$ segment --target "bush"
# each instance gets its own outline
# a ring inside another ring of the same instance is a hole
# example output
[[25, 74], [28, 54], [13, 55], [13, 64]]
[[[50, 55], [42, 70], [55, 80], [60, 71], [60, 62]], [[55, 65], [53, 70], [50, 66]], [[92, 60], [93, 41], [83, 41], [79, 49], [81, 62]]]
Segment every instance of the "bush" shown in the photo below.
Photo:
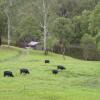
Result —
[[96, 39], [90, 35], [86, 34], [81, 38], [81, 45], [83, 52], [83, 56], [85, 60], [91, 60], [95, 59], [96, 55]]

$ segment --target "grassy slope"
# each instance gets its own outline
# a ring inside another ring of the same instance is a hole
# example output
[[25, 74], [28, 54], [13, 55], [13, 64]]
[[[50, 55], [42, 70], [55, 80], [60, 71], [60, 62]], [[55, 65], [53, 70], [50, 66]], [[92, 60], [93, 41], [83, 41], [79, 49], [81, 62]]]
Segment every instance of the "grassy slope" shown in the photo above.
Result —
[[[61, 55], [53, 54], [49, 54], [49, 56], [45, 56], [44, 57], [43, 52], [37, 51], [32, 51], [28, 52], [24, 50], [16, 48], [10, 48], [10, 49], [3, 47], [4, 48], [0, 48], [0, 100], [95, 100], [100, 100], [100, 94], [99, 96], [100, 88], [100, 62], [87, 62], [78, 60], [68, 57], [66, 57], [66, 60], [63, 60]], [[51, 70], [56, 68], [56, 65], [58, 65], [61, 64], [65, 66], [66, 67], [66, 71], [63, 71], [61, 72], [57, 75], [52, 75]], [[15, 77], [13, 78], [4, 78], [3, 75], [3, 71], [5, 71], [6, 70], [10, 70], [14, 73]], [[31, 74], [26, 76], [20, 75], [19, 73], [19, 69], [24, 67], [29, 69]], [[44, 59], [50, 59], [51, 63], [49, 64], [44, 65]]]

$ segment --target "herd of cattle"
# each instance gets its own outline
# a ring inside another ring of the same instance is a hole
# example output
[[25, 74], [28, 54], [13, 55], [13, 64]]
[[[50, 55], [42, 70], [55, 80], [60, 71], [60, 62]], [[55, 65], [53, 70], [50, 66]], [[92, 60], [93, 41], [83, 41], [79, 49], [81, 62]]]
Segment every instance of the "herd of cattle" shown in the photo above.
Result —
[[[8, 76], [9, 77], [14, 77], [13, 73], [10, 71], [4, 71], [4, 77]], [[20, 70], [20, 74], [29, 74], [29, 70], [27, 69], [23, 69], [25, 68], [21, 69]]]
[[[59, 70], [65, 70], [67, 68], [63, 67], [65, 66], [59, 65], [58, 64], [57, 69], [53, 69], [52, 72], [52, 73], [56, 75], [57, 74], [61, 71]], [[10, 71], [4, 71], [4, 77], [7, 77], [5, 76], [10, 77], [14, 77], [13, 73]], [[20, 74], [30, 74], [29, 70], [25, 68], [21, 68], [23, 69], [20, 69]], [[45, 60], [45, 64], [50, 63], [50, 61], [49, 60]]]

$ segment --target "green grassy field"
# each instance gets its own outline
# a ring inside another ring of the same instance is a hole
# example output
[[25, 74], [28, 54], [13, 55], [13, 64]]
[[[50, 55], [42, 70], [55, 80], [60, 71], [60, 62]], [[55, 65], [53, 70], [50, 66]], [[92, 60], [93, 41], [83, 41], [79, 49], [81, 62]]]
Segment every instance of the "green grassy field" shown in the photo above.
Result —
[[[48, 56], [44, 56], [43, 52], [39, 51], [27, 50], [29, 51], [13, 47], [11, 48], [4, 47], [0, 47], [0, 100], [100, 100], [100, 61], [95, 62], [89, 61], [83, 61], [75, 59], [70, 57], [66, 57], [66, 58], [64, 61], [61, 55], [59, 55], [51, 53], [50, 52]], [[57, 64], [58, 65], [63, 65], [67, 68], [65, 69], [67, 70], [59, 72], [59, 74], [57, 75], [53, 75], [51, 72], [52, 69], [56, 69]], [[3, 73], [5, 70], [9, 70], [13, 72], [15, 77], [14, 78], [10, 78], [6, 77], [6, 78], [3, 77]], [[21, 68], [28, 68], [30, 71], [30, 75], [20, 75], [19, 69]], [[49, 64], [45, 64], [43, 60], [48, 59], [52, 62]]]

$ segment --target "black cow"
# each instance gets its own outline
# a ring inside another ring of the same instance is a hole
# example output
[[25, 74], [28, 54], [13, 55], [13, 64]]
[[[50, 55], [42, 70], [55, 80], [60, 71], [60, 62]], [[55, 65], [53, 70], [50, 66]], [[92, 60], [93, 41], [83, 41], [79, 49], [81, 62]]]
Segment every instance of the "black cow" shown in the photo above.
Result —
[[56, 67], [61, 70], [65, 70], [67, 68], [63, 67], [65, 66], [59, 65]]
[[13, 73], [10, 71], [4, 71], [4, 77], [8, 76], [9, 77], [14, 77]]
[[50, 61], [49, 60], [45, 60], [45, 63], [50, 63]]
[[59, 71], [57, 70], [52, 70], [53, 75], [54, 74], [58, 74]]
[[25, 68], [21, 69], [20, 70], [20, 74], [24, 73], [25, 74], [30, 74], [28, 69], [23, 69]]

